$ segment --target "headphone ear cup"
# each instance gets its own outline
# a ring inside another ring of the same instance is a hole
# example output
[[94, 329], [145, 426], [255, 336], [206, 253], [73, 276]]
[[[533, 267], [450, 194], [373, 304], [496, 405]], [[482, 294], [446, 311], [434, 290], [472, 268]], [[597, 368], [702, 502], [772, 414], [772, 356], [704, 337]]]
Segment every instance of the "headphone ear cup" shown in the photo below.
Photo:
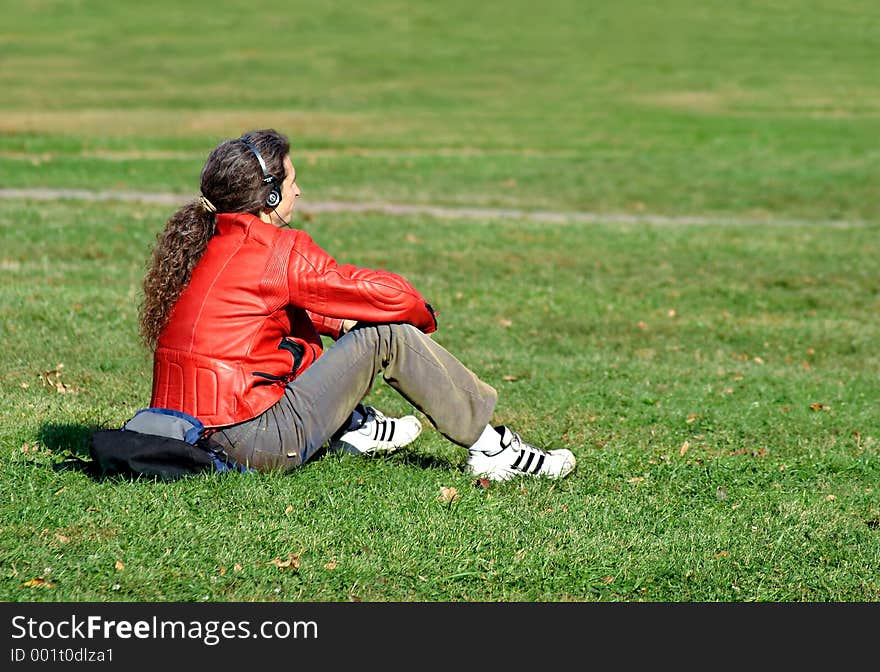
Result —
[[278, 186], [273, 186], [266, 199], [266, 203], [267, 207], [275, 209], [280, 203], [282, 199], [281, 194], [277, 187]]

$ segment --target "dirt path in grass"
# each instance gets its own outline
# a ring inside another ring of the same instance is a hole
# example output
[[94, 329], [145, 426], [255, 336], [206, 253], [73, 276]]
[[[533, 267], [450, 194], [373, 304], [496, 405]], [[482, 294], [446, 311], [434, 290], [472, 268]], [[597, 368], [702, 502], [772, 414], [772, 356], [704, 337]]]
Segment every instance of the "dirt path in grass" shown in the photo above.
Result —
[[[524, 220], [560, 224], [585, 223], [687, 225], [752, 225], [797, 226], [810, 224], [846, 228], [869, 226], [876, 223], [862, 220], [819, 220], [686, 215], [674, 216], [645, 213], [635, 214], [574, 211], [524, 210], [519, 209], [400, 204], [379, 202], [371, 203], [357, 203], [341, 201], [329, 201], [317, 202], [301, 201], [296, 208], [299, 217], [322, 213], [376, 213], [397, 216], [425, 215], [443, 219], [491, 219]], [[133, 202], [177, 206], [186, 202], [188, 195], [169, 193], [114, 190], [106, 191], [36, 188], [28, 189], [0, 188], [0, 199], [56, 201], [65, 200]]]

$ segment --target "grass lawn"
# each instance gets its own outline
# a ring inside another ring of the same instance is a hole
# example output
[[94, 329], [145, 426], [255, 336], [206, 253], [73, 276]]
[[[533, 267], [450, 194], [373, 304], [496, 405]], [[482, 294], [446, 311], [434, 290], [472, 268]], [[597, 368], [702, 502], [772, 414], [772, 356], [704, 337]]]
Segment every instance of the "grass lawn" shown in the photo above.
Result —
[[[0, 600], [7, 602], [76, 601], [342, 601], [875, 602], [880, 598], [880, 375], [877, 350], [880, 90], [877, 55], [880, 12], [872, 2], [591, 3], [553, 1], [540, 13], [529, 3], [337, 3], [154, 3], [1, 2], [0, 187], [135, 190], [194, 197], [203, 160], [219, 140], [270, 125], [290, 135], [306, 204], [333, 201], [496, 207], [595, 213], [596, 223], [548, 223], [523, 219], [324, 212], [296, 220], [341, 261], [399, 271], [420, 288], [441, 314], [437, 339], [501, 393], [497, 417], [539, 445], [572, 449], [578, 469], [562, 482], [526, 481], [479, 488], [461, 470], [466, 455], [429, 427], [412, 446], [384, 458], [323, 455], [294, 474], [209, 476], [165, 483], [96, 480], [77, 467], [92, 428], [118, 425], [149, 401], [150, 359], [137, 340], [136, 315], [145, 259], [172, 206], [119, 202], [0, 199]], [[379, 380], [367, 401], [389, 414], [410, 409]], [[668, 215], [668, 224], [620, 220], [620, 215]]]

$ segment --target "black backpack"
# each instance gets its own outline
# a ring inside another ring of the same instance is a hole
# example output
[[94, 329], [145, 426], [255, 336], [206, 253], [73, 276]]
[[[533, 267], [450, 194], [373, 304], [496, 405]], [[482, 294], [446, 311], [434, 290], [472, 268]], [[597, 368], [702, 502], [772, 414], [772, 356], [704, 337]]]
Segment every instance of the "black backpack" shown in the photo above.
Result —
[[253, 470], [238, 464], [210, 441], [209, 433], [198, 419], [181, 412], [163, 408], [146, 408], [139, 411], [119, 429], [103, 429], [95, 431], [90, 438], [90, 454], [103, 476], [145, 477], [168, 481], [204, 473], [236, 471], [248, 472]]

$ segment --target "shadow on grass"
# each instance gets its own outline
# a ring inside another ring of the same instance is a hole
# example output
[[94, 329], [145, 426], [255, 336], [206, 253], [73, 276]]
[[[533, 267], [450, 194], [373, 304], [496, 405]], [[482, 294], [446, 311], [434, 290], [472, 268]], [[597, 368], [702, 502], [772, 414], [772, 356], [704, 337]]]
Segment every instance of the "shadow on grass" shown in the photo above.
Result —
[[[54, 462], [52, 466], [54, 471], [78, 471], [96, 480], [103, 480], [120, 476], [103, 473], [97, 462], [92, 459], [89, 448], [90, 438], [93, 433], [102, 428], [95, 426], [76, 423], [49, 423], [41, 426], [38, 432], [39, 442], [54, 454], [62, 457], [61, 461]], [[394, 457], [403, 463], [426, 469], [457, 469], [448, 459], [428, 454], [411, 452], [404, 455], [399, 454]], [[309, 459], [309, 464], [326, 457], [333, 457], [325, 446]], [[363, 456], [358, 459], [387, 459], [390, 455], [377, 454], [370, 456]]]
[[404, 456], [402, 461], [406, 464], [415, 466], [426, 469], [441, 469], [455, 471], [462, 471], [461, 467], [454, 464], [447, 459], [440, 457], [428, 455], [421, 453], [409, 453]]
[[[352, 459], [363, 460], [393, 460], [402, 464], [415, 466], [426, 469], [457, 469], [456, 465], [443, 457], [410, 451], [406, 448], [391, 452], [378, 452], [373, 454], [351, 455]], [[315, 464], [322, 459], [340, 459], [346, 454], [342, 452], [336, 453], [325, 446], [315, 452], [308, 460], [309, 465]]]
[[90, 457], [89, 448], [89, 439], [91, 435], [99, 427], [74, 423], [65, 423], [61, 424], [49, 423], [40, 427], [38, 434], [39, 443], [54, 453], [63, 456], [62, 461], [53, 464], [53, 468], [56, 472], [70, 470], [79, 471], [97, 479], [101, 478], [100, 471]]

